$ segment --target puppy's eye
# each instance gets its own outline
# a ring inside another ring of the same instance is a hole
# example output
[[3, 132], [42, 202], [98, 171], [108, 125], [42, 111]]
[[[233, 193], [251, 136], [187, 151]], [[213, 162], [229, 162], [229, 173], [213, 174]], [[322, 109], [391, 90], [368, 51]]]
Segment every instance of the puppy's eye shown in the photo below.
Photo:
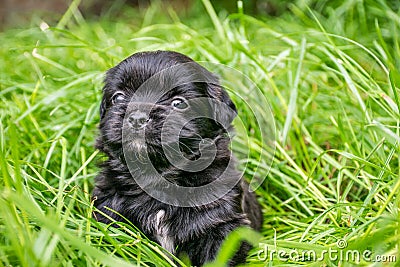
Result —
[[121, 92], [116, 92], [112, 97], [112, 102], [113, 104], [122, 103], [124, 100], [125, 102], [125, 94], [124, 94]]
[[184, 98], [176, 98], [171, 102], [171, 106], [176, 109], [180, 109], [182, 110], [188, 108], [188, 104]]

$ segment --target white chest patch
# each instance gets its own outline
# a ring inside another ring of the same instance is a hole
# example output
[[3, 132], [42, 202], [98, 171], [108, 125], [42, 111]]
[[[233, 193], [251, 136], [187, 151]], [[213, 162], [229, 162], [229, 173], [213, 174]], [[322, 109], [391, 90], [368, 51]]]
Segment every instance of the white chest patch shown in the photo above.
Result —
[[169, 229], [167, 225], [164, 220], [165, 211], [163, 210], [159, 210], [155, 217], [155, 230], [154, 228], [156, 238], [161, 245], [161, 246], [167, 250], [172, 253], [174, 253], [174, 242], [173, 238], [169, 235]]

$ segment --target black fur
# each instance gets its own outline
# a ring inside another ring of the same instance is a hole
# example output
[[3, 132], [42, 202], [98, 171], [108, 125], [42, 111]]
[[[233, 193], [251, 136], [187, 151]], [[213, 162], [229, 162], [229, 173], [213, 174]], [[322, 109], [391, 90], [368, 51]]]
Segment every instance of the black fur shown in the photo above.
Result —
[[[129, 100], [138, 88], [150, 78], [161, 71], [183, 63], [194, 63], [202, 71], [211, 77], [215, 77], [189, 58], [176, 52], [165, 51], [135, 53], [107, 72], [100, 111], [100, 135], [97, 141], [97, 147], [109, 157], [101, 166], [101, 171], [97, 177], [94, 192], [95, 206], [107, 217], [96, 211], [95, 216], [99, 222], [111, 223], [107, 216], [120, 221], [124, 220], [117, 213], [128, 219], [151, 239], [160, 243], [169, 243], [172, 247], [165, 248], [177, 255], [186, 254], [194, 266], [199, 266], [214, 259], [224, 239], [231, 231], [240, 226], [250, 226], [258, 231], [261, 227], [262, 221], [261, 209], [254, 194], [249, 192], [247, 183], [239, 177], [240, 181], [226, 194], [212, 203], [194, 207], [182, 207], [166, 204], [150, 196], [139, 187], [128, 168], [122, 149], [122, 134], [123, 122]], [[193, 82], [175, 88], [153, 106], [150, 115], [151, 120], [146, 127], [146, 135], [143, 141], [151, 161], [159, 173], [167, 180], [182, 186], [195, 187], [214, 181], [228, 167], [228, 162], [233, 159], [229, 146], [230, 140], [224, 127], [210, 119], [201, 118], [190, 121], [180, 135], [181, 149], [188, 159], [193, 160], [199, 156], [199, 145], [204, 137], [214, 141], [217, 148], [217, 154], [211, 165], [205, 169], [194, 173], [185, 171], [171, 166], [160, 147], [160, 127], [171, 110], [171, 100], [176, 96], [192, 99], [198, 97], [207, 97], [222, 101], [233, 110], [237, 110], [228, 95], [217, 82]], [[229, 265], [234, 265], [244, 262], [250, 246], [244, 242]], [[112, 102], [112, 98], [118, 90], [125, 94], [125, 101]], [[222, 112], [225, 120], [230, 124], [234, 117]], [[156, 87], [148, 95], [159, 93]], [[239, 174], [232, 168], [231, 172], [234, 176]], [[161, 219], [157, 221], [157, 214], [161, 214]]]

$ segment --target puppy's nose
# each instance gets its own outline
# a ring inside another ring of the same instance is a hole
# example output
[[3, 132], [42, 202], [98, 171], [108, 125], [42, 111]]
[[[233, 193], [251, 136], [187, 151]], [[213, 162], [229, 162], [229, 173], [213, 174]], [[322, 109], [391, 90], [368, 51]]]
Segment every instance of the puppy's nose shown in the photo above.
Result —
[[149, 121], [148, 115], [140, 111], [135, 111], [129, 116], [128, 121], [132, 128], [136, 130], [138, 130], [142, 129], [146, 126]]

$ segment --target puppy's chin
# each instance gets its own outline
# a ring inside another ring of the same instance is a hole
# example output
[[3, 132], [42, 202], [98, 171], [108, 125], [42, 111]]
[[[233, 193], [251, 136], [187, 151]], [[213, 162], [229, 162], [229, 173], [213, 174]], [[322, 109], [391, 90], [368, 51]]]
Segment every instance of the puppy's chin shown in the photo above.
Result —
[[127, 141], [124, 146], [124, 150], [127, 152], [141, 154], [146, 152], [147, 150], [147, 146], [144, 140], [145, 139], [132, 139], [134, 140]]
[[125, 130], [123, 136], [122, 144], [123, 146], [124, 153], [128, 153], [132, 155], [141, 155], [147, 151], [147, 145], [145, 139], [144, 133], [140, 132], [139, 133], [133, 132], [130, 130]]

